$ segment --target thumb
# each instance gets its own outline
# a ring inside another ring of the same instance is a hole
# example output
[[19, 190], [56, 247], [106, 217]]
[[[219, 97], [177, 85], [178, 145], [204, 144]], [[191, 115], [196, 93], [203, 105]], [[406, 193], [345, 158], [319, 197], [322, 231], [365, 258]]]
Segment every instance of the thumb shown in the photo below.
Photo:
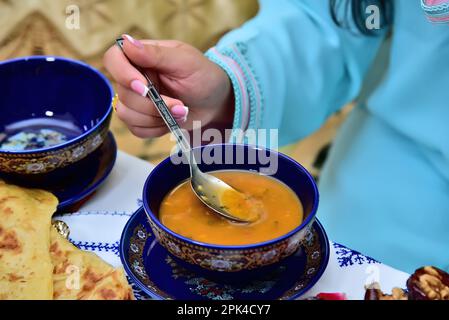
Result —
[[129, 59], [133, 61], [135, 64], [145, 68], [152, 69], [160, 72], [173, 73], [180, 70], [181, 63], [180, 62], [180, 56], [177, 49], [179, 43], [175, 41], [145, 41], [145, 42], [137, 40], [128, 35], [124, 35], [124, 50]]

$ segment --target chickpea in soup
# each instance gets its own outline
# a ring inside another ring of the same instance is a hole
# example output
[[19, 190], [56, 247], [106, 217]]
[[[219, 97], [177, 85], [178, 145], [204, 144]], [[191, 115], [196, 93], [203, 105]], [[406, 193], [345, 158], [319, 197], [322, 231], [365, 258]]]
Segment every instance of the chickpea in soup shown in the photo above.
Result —
[[255, 222], [244, 224], [230, 221], [219, 216], [201, 202], [192, 191], [189, 181], [182, 183], [168, 194], [162, 202], [159, 212], [159, 218], [162, 224], [171, 230], [183, 236], [199, 242], [218, 245], [244, 245], [260, 243], [283, 236], [299, 226], [303, 220], [303, 208], [301, 202], [293, 191], [283, 183], [273, 178], [245, 171], [220, 171], [212, 174], [238, 190], [244, 192], [258, 208], [259, 217]]

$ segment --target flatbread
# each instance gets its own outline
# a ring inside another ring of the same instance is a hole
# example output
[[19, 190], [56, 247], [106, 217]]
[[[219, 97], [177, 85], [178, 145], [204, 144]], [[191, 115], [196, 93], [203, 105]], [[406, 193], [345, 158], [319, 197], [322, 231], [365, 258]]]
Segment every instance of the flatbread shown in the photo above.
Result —
[[58, 199], [46, 191], [22, 188], [4, 183], [0, 179], [0, 300], [126, 300], [135, 299], [122, 269], [115, 269], [93, 253], [86, 252], [77, 248], [59, 234], [51, 224], [51, 217], [56, 210]]
[[56, 209], [58, 201], [53, 195], [45, 191], [20, 188], [0, 181], [0, 300], [49, 300], [53, 298], [53, 282], [52, 277], [53, 267], [49, 251], [50, 245], [50, 239], [51, 217]]
[[93, 253], [83, 251], [77, 248], [57, 232], [55, 228], [51, 229], [51, 242], [50, 251], [52, 260], [54, 267], [53, 279], [55, 300], [133, 300], [134, 298], [131, 288], [122, 269], [115, 269]]

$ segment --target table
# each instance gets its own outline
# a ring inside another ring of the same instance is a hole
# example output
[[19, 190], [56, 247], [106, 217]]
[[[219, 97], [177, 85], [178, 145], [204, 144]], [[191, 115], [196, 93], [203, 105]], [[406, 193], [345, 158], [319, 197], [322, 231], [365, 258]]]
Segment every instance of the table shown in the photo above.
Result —
[[[135, 157], [119, 152], [116, 166], [107, 181], [98, 191], [78, 212], [66, 214], [55, 218], [64, 221], [70, 226], [71, 232], [70, 239], [81, 249], [95, 252], [105, 260], [116, 267], [121, 265], [118, 249], [120, 237], [124, 226], [133, 212], [140, 207], [144, 182], [154, 166]], [[348, 299], [364, 299], [364, 285], [375, 281], [380, 283], [384, 292], [391, 292], [393, 287], [404, 287], [409, 274], [394, 269], [338, 244], [330, 242], [331, 254], [328, 266], [320, 281], [303, 297], [310, 297], [322, 292], [329, 293], [338, 292], [345, 293]]]

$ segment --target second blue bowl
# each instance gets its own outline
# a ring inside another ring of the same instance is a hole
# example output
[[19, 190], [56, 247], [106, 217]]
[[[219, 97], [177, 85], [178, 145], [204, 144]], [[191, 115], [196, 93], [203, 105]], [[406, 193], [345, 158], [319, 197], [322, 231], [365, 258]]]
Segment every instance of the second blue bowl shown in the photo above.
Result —
[[113, 89], [109, 81], [98, 71], [88, 65], [78, 61], [62, 58], [37, 56], [16, 59], [0, 63], [0, 86], [2, 90], [2, 96], [0, 100], [0, 173], [27, 175], [44, 174], [80, 161], [98, 148], [107, 136], [112, 112]]

